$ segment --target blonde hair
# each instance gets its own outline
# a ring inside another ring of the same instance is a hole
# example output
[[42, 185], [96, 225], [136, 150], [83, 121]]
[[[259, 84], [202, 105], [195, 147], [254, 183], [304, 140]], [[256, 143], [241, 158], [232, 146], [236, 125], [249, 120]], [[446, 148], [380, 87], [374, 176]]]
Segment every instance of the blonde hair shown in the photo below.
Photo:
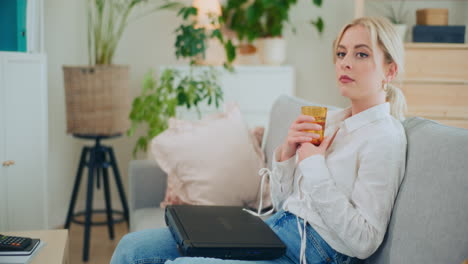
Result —
[[[361, 25], [368, 29], [371, 37], [372, 48], [375, 50], [379, 47], [383, 50], [386, 63], [395, 63], [398, 69], [397, 78], [403, 74], [404, 70], [404, 48], [402, 39], [397, 33], [394, 26], [388, 19], [381, 17], [362, 17], [353, 20], [353, 21], [343, 27], [333, 45], [334, 50], [332, 52], [335, 53], [341, 40], [346, 30], [353, 26]], [[388, 82], [386, 92], [386, 101], [390, 103], [390, 111], [392, 116], [401, 121], [405, 119], [405, 115], [407, 108], [406, 100], [404, 95], [400, 88], [389, 83]], [[336, 63], [336, 57], [335, 54], [333, 56], [333, 62]]]

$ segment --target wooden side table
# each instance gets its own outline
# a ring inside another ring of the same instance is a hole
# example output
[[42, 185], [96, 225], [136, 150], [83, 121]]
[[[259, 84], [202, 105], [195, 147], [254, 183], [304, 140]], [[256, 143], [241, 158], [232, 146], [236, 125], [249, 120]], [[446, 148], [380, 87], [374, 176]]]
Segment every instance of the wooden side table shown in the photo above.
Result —
[[40, 251], [35, 255], [30, 264], [69, 264], [68, 243], [68, 230], [64, 229], [59, 230], [48, 230], [26, 231], [21, 231], [5, 232], [2, 234], [8, 235], [28, 237], [34, 238], [38, 238], [47, 243], [46, 245], [40, 249]]

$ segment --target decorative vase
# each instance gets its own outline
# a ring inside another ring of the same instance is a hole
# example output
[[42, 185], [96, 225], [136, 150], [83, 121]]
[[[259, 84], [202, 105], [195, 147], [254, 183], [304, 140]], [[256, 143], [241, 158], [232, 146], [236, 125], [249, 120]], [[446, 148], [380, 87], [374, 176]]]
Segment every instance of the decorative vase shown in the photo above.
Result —
[[407, 29], [407, 25], [405, 24], [394, 24], [396, 30], [398, 34], [401, 38], [403, 42], [405, 42], [405, 38]]
[[97, 65], [95, 66], [63, 66], [66, 105], [67, 127], [67, 133], [73, 134], [92, 135], [112, 135], [123, 133], [128, 130], [130, 124], [128, 116], [130, 112], [131, 101], [129, 81], [129, 67], [121, 65]]
[[278, 37], [274, 37], [276, 38], [265, 38], [262, 40], [261, 57], [264, 64], [271, 65], [280, 65], [285, 61], [286, 55], [286, 41], [284, 38]]

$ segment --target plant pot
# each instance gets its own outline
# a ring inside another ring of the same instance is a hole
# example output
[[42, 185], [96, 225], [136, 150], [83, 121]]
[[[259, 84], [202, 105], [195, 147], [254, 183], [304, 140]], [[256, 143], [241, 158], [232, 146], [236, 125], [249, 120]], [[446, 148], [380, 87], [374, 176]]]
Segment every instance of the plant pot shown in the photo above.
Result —
[[238, 65], [256, 65], [261, 64], [261, 60], [259, 54], [259, 45], [258, 41], [253, 41], [253, 43], [246, 43], [240, 42], [236, 39], [234, 42], [237, 47], [236, 50], [236, 54], [237, 52], [236, 58], [233, 64]]
[[396, 31], [401, 38], [403, 42], [405, 42], [405, 38], [407, 29], [407, 25], [405, 24], [394, 24]]
[[262, 39], [261, 57], [264, 64], [271, 65], [280, 65], [285, 61], [286, 57], [286, 41], [285, 39], [280, 37], [275, 37], [277, 38], [266, 38]]
[[130, 124], [128, 116], [130, 111], [130, 104], [129, 67], [121, 65], [101, 65], [97, 66], [63, 66], [66, 105], [67, 123], [67, 133], [73, 134], [94, 135], [113, 135], [123, 133], [128, 130]]
[[257, 51], [257, 49], [255, 45], [248, 43], [243, 43], [238, 45], [239, 54], [242, 55], [252, 55], [256, 53]]

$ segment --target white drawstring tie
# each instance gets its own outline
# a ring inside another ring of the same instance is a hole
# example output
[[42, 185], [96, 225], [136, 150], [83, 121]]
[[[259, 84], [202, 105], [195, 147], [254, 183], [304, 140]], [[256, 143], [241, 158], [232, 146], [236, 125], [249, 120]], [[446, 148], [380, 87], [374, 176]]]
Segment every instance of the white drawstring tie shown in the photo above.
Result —
[[271, 178], [272, 172], [267, 168], [261, 168], [258, 173], [262, 178], [260, 188], [260, 201], [259, 206], [257, 212], [244, 208], [242, 209], [245, 211], [255, 216], [260, 217], [270, 215], [274, 212], [275, 209], [273, 204], [272, 206], [272, 209], [267, 212], [262, 214], [261, 212], [263, 208], [263, 199], [264, 183], [267, 176], [268, 176], [271, 182]]
[[[260, 196], [260, 201], [259, 206], [257, 212], [244, 208], [242, 209], [245, 211], [255, 216], [260, 217], [269, 215], [273, 213], [275, 209], [273, 204], [272, 209], [265, 213], [261, 213], [263, 205], [263, 198], [264, 184], [266, 177], [269, 177], [271, 182], [271, 178], [272, 172], [267, 168], [263, 168], [259, 170], [258, 174], [262, 177], [260, 189], [261, 189]], [[296, 216], [297, 224], [301, 240], [300, 257], [300, 264], [307, 264], [305, 251], [306, 253], [306, 244], [307, 240], [306, 233], [307, 222], [304, 218], [303, 220], [304, 222], [304, 226], [302, 230], [300, 223], [299, 218], [300, 217]]]
[[307, 222], [304, 218], [303, 220], [304, 222], [304, 226], [302, 230], [300, 223], [299, 218], [300, 217], [296, 216], [298, 231], [299, 229], [299, 234], [301, 238], [300, 257], [300, 264], [307, 264], [305, 252], [306, 252], [306, 243], [307, 239], [306, 234], [306, 228]]

